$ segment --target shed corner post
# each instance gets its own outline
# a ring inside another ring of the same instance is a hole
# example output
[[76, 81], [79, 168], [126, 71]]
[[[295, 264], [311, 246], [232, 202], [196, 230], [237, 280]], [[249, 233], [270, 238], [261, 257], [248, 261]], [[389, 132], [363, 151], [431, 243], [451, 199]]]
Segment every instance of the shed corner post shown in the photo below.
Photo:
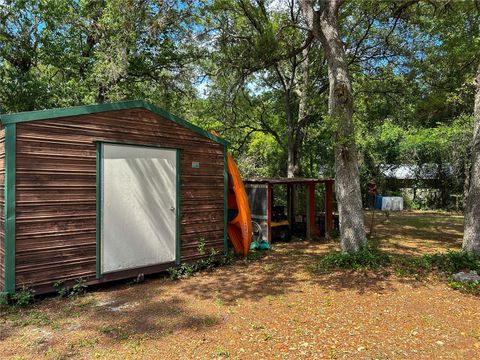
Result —
[[227, 256], [228, 252], [228, 145], [225, 145], [224, 148], [224, 255]]
[[5, 219], [4, 238], [4, 268], [5, 272], [4, 274], [5, 286], [4, 290], [6, 293], [13, 294], [16, 288], [15, 278], [16, 272], [16, 263], [15, 259], [16, 255], [16, 123], [9, 123], [5, 125], [5, 169], [4, 192], [4, 215]]

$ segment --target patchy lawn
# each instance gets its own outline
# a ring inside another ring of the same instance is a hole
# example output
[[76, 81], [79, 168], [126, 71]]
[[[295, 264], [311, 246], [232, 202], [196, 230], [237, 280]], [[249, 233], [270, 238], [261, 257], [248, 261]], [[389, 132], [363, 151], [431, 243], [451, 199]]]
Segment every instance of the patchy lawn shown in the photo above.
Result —
[[[443, 252], [454, 249], [460, 249], [462, 245], [463, 233], [463, 215], [456, 213], [434, 212], [424, 212], [416, 211], [414, 212], [391, 213], [388, 219], [383, 213], [376, 212], [374, 218], [373, 236], [380, 241], [381, 248], [395, 253], [399, 253], [411, 255], [420, 255], [427, 253]], [[372, 216], [372, 212], [366, 213], [365, 222], [367, 228], [370, 228]]]
[[[45, 299], [26, 309], [2, 308], [0, 320], [0, 358], [102, 358], [109, 359], [144, 358], [158, 359], [265, 358], [295, 359], [302, 358], [397, 359], [480, 358], [480, 298], [454, 291], [441, 278], [433, 277], [421, 280], [397, 277], [384, 271], [372, 272], [339, 271], [328, 274], [314, 274], [306, 270], [318, 260], [318, 255], [337, 248], [337, 244], [297, 242], [289, 244], [278, 244], [268, 256], [256, 261], [243, 261], [180, 281], [172, 281], [163, 278], [149, 279], [144, 284], [103, 287], [76, 299]], [[459, 248], [461, 242], [462, 218], [456, 215], [427, 213], [407, 213], [400, 215], [393, 214], [388, 221], [375, 225], [375, 236], [386, 251], [414, 254]]]

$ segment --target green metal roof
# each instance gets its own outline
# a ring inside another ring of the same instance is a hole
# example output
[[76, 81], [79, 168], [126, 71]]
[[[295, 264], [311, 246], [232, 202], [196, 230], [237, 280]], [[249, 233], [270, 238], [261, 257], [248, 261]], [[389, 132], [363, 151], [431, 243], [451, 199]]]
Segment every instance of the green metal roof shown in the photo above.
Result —
[[43, 110], [8, 114], [0, 114], [0, 120], [3, 125], [15, 123], [26, 122], [64, 117], [84, 115], [102, 112], [118, 110], [123, 110], [137, 108], [142, 108], [150, 111], [191, 130], [198, 134], [210, 139], [225, 146], [230, 145], [227, 141], [214, 135], [203, 129], [152, 104], [142, 100], [134, 100], [128, 101], [111, 103], [80, 106], [65, 108], [60, 108]]

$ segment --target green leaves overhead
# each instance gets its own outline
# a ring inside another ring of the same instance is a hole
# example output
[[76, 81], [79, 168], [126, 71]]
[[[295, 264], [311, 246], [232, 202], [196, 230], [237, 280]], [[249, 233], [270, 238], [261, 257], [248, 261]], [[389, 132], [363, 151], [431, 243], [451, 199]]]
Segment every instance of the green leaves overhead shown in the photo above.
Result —
[[[333, 177], [333, 151], [332, 122], [327, 118], [328, 80], [323, 49], [313, 40], [295, 0], [6, 0], [0, 2], [0, 105], [2, 113], [130, 99], [146, 99], [180, 115], [188, 117], [207, 129], [215, 128], [232, 142], [232, 147], [246, 173], [270, 176], [285, 175], [289, 149], [296, 146], [300, 164], [300, 175], [316, 176], [320, 173]], [[443, 163], [452, 167], [457, 178], [451, 190], [460, 194], [468, 161], [475, 72], [478, 66], [480, 50], [479, 1], [427, 1], [353, 0], [344, 2], [340, 15], [341, 32], [354, 90], [354, 117], [359, 145], [363, 183], [380, 174], [381, 164], [406, 164]]]
[[195, 1], [131, 0], [127, 1], [113, 0], [59, 0], [25, 1], [13, 0], [0, 4], [0, 68], [3, 84], [0, 97], [5, 111], [29, 110], [55, 106], [62, 106], [137, 98], [145, 98], [169, 107], [178, 102], [178, 93], [194, 94], [190, 81], [199, 55], [193, 45], [194, 14], [198, 7], [190, 7]]

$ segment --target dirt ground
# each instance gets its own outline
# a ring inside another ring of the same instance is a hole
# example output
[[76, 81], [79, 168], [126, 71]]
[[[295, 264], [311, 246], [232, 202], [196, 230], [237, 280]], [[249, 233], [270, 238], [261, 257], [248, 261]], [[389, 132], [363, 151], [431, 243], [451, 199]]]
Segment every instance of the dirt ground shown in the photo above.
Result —
[[[74, 299], [45, 299], [24, 310], [0, 309], [0, 358], [38, 358], [61, 359], [70, 358], [141, 359], [209, 359], [216, 358], [249, 359], [319, 359], [323, 358], [372, 359], [437, 359], [441, 358], [480, 359], [480, 298], [454, 291], [441, 279], [432, 278], [420, 281], [400, 278], [380, 272], [357, 273], [346, 271], [323, 275], [313, 274], [306, 270], [321, 254], [339, 245], [319, 243], [294, 242], [289, 244], [277, 244], [267, 257], [253, 261], [243, 261], [179, 281], [158, 278], [148, 279], [143, 284], [119, 284], [90, 291], [87, 295]], [[421, 253], [456, 249], [461, 245], [462, 217], [451, 214], [406, 213], [392, 216], [385, 223], [380, 216], [374, 231], [383, 248], [393, 252]]]

